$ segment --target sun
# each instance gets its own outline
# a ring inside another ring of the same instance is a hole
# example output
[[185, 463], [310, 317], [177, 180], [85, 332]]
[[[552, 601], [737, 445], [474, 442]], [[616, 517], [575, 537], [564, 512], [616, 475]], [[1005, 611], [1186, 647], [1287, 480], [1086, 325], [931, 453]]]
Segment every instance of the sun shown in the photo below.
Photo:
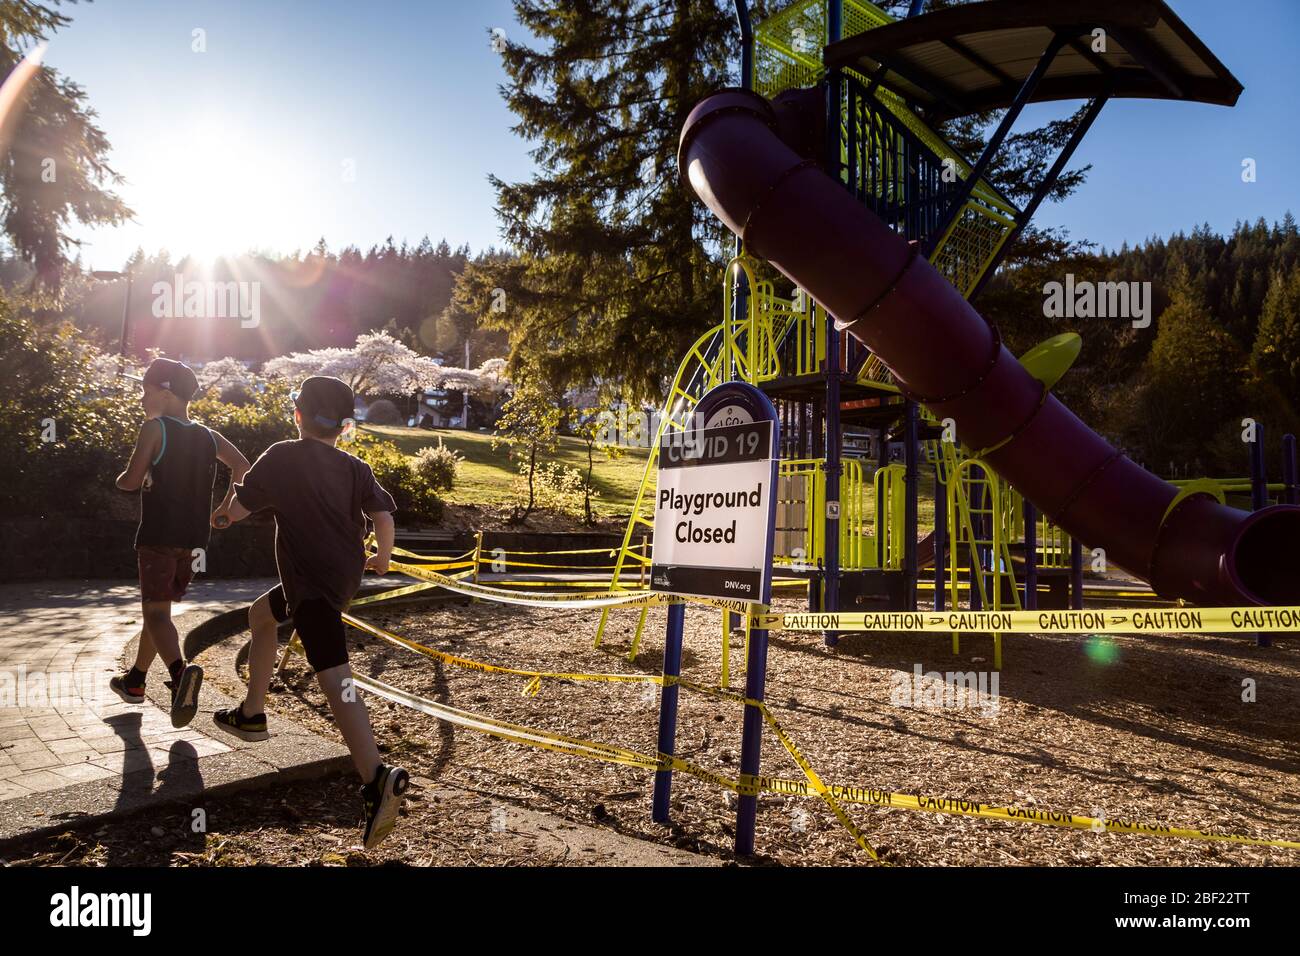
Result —
[[210, 264], [222, 256], [232, 256], [248, 250], [276, 245], [286, 225], [293, 222], [299, 213], [295, 201], [295, 178], [272, 144], [254, 136], [242, 122], [220, 114], [207, 114], [161, 137], [148, 167], [133, 177], [139, 184], [136, 201], [137, 219], [153, 240], [152, 244], [169, 250], [175, 260], [188, 255], [194, 261]]

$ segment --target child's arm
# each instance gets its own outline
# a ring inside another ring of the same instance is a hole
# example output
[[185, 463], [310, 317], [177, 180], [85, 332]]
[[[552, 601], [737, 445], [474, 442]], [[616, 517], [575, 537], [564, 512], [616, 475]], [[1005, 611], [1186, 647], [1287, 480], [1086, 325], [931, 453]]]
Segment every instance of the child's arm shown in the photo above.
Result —
[[242, 520], [252, 513], [240, 503], [238, 499], [228, 496], [211, 515], [211, 523], [214, 528], [223, 529], [227, 527], [232, 523]]
[[[277, 467], [274, 461], [267, 462], [273, 455], [275, 446], [262, 454], [256, 463], [249, 467], [246, 460], [229, 442], [221, 438], [237, 458], [232, 457], [233, 463], [224, 461], [232, 470], [232, 479], [230, 489], [221, 504], [213, 512], [210, 519], [213, 528], [222, 529], [259, 511], [274, 507]], [[217, 448], [222, 451], [220, 441]]]
[[126, 468], [116, 479], [116, 487], [120, 490], [128, 492], [138, 492], [146, 481], [150, 467], [161, 447], [162, 423], [156, 419], [150, 419], [142, 425], [137, 441]]
[[[250, 467], [248, 460], [236, 447], [219, 433], [210, 429], [216, 443], [218, 460], [228, 467], [231, 473], [229, 487], [225, 497], [217, 510], [221, 511], [228, 508], [235, 499], [235, 485], [243, 480]], [[239, 520], [247, 514], [235, 518], [232, 514], [232, 520]]]
[[369, 556], [365, 566], [367, 570], [372, 570], [379, 574], [386, 574], [389, 569], [395, 535], [395, 524], [391, 512], [385, 511], [376, 511], [368, 514], [374, 525], [377, 548], [377, 552]]

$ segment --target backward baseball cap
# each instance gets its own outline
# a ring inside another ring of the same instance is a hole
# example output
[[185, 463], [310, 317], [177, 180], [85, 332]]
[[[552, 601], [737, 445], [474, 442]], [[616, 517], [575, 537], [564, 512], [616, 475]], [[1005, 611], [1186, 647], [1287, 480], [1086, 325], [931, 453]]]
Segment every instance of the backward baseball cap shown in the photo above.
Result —
[[347, 420], [353, 418], [355, 411], [355, 397], [352, 389], [343, 380], [329, 376], [311, 376], [304, 380], [296, 391], [292, 392], [292, 398], [295, 404], [304, 415], [309, 416], [320, 426], [326, 428], [341, 428]]
[[189, 402], [198, 389], [198, 382], [195, 374], [190, 367], [181, 362], [163, 358], [155, 358], [141, 377], [127, 375], [126, 377], [170, 391], [183, 401]]

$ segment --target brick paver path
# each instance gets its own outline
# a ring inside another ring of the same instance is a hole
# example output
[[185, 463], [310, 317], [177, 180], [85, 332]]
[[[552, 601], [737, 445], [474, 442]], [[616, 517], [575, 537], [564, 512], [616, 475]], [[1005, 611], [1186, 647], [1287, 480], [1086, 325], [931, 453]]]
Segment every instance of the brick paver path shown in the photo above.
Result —
[[[186, 740], [198, 757], [229, 751], [227, 744], [192, 727], [173, 729], [168, 715], [149, 701], [139, 705], [126, 704], [108, 689], [108, 680], [118, 669], [123, 648], [140, 632], [138, 584], [87, 581], [0, 585], [0, 801], [143, 769], [165, 770], [175, 741]], [[195, 581], [184, 601], [173, 605], [173, 615], [198, 610], [222, 611], [251, 601], [274, 582], [257, 580], [221, 581]]]

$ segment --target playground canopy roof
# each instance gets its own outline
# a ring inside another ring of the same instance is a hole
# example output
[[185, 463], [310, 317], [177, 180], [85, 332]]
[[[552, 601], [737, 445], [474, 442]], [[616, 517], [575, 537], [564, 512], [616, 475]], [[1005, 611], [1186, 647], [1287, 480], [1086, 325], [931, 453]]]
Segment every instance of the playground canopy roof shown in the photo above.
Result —
[[[1232, 106], [1242, 91], [1242, 85], [1162, 0], [985, 0], [890, 23], [830, 44], [823, 52], [827, 68], [851, 68], [939, 116], [948, 118], [1010, 106], [1057, 36], [1064, 42], [1026, 101], [1084, 99], [1099, 96], [1176, 99]], [[1105, 52], [1093, 52], [1095, 29], [1105, 30]]]

